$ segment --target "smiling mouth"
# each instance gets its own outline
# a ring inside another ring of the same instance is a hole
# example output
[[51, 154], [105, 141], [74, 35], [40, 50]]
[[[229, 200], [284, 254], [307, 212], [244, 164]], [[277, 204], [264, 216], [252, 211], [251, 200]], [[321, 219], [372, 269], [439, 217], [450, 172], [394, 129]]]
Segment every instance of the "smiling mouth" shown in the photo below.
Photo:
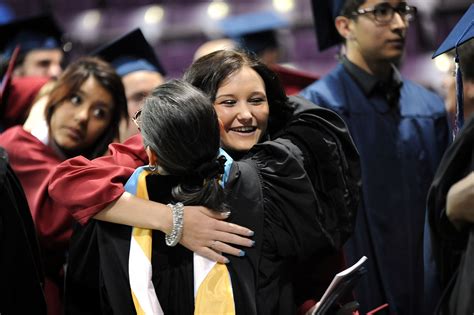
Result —
[[256, 131], [257, 127], [251, 126], [243, 126], [241, 127], [231, 128], [230, 131], [240, 133], [252, 133]]

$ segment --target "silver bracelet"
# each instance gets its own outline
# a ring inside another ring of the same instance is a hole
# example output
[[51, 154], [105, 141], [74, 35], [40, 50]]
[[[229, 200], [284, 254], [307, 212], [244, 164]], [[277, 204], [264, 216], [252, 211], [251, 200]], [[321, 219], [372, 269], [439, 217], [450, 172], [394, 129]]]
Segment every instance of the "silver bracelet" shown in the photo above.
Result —
[[182, 236], [183, 224], [183, 219], [184, 205], [180, 202], [179, 202], [175, 204], [168, 204], [167, 206], [171, 208], [172, 212], [173, 220], [173, 225], [172, 230], [170, 234], [166, 234], [165, 239], [167, 247], [168, 246], [174, 246], [178, 244]]

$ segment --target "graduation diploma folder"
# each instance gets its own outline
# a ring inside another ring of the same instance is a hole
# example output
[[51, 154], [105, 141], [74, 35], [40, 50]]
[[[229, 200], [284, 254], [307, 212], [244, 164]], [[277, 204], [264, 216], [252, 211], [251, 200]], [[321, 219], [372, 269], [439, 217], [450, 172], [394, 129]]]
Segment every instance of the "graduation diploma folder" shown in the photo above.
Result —
[[313, 315], [320, 315], [327, 314], [328, 310], [336, 303], [337, 303], [340, 297], [341, 297], [350, 290], [356, 285], [359, 278], [367, 272], [364, 266], [364, 262], [368, 259], [364, 255], [359, 261], [350, 267], [336, 274], [332, 281], [320, 300], [315, 306], [308, 314]]

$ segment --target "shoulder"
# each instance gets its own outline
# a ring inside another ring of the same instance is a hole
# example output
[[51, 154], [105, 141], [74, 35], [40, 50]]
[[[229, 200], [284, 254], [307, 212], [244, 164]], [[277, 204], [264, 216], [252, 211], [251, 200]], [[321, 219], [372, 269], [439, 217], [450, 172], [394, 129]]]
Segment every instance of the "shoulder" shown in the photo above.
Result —
[[0, 146], [4, 147], [9, 153], [14, 150], [20, 149], [20, 145], [22, 151], [28, 150], [36, 147], [42, 150], [48, 147], [40, 141], [34, 136], [20, 126], [16, 126], [6, 130], [0, 134]]
[[341, 76], [344, 76], [345, 74], [344, 68], [339, 64], [330, 72], [326, 75], [321, 78], [322, 79], [317, 80], [301, 91], [300, 95], [306, 98], [311, 99], [307, 96], [316, 95], [325, 92], [330, 87], [338, 86], [340, 81]]
[[112, 157], [115, 163], [122, 166], [126, 166], [135, 168], [148, 163], [148, 158], [145, 151], [143, 141], [141, 134], [138, 134], [133, 136], [128, 139], [123, 143], [113, 143], [109, 145], [109, 149]]
[[411, 114], [420, 115], [441, 116], [445, 116], [446, 112], [444, 103], [442, 99], [439, 95], [416, 83], [410, 80], [404, 79], [401, 93], [401, 97], [400, 101], [402, 105], [403, 110], [407, 110]]
[[147, 170], [147, 166], [141, 166], [135, 169], [135, 170], [127, 181], [124, 187], [125, 191], [126, 191], [134, 195], [138, 194], [137, 193], [137, 189], [141, 182], [140, 179], [141, 176], [146, 176], [150, 174], [151, 173]]
[[5, 142], [5, 141], [14, 140], [18, 140], [22, 139], [29, 140], [33, 138], [35, 138], [29, 132], [25, 131], [20, 125], [9, 128], [2, 133], [0, 135], [0, 141]]
[[[337, 112], [330, 108], [326, 108], [314, 103], [309, 100], [304, 98], [301, 96], [292, 96], [288, 98], [291, 105], [294, 109], [294, 115], [290, 120], [288, 126], [299, 121], [298, 123], [307, 122], [309, 127], [316, 127], [321, 124], [326, 126], [346, 128], [345, 122]], [[311, 126], [310, 122], [314, 123], [316, 125]]]
[[280, 180], [284, 178], [293, 177], [304, 176], [303, 157], [303, 152], [290, 139], [278, 138], [278, 139], [266, 141], [258, 144], [253, 147], [246, 157], [237, 162], [236, 162], [240, 170], [246, 170], [247, 173], [254, 173], [256, 177], [261, 181], [268, 183], [276, 179]]
[[[280, 138], [290, 139], [301, 147], [314, 147], [315, 144], [320, 142], [327, 143], [341, 143], [345, 152], [357, 152], [348, 128], [342, 117], [334, 110], [330, 108], [326, 108], [316, 105], [309, 101], [299, 96], [289, 98], [290, 102], [295, 109], [293, 117], [288, 121], [287, 125], [274, 135], [273, 139]], [[309, 150], [314, 152], [317, 150]]]
[[304, 110], [296, 114], [283, 130], [279, 132], [274, 140], [266, 142], [254, 147], [254, 151], [258, 149], [264, 151], [254, 155], [265, 161], [278, 156], [278, 160], [264, 163], [273, 166], [269, 170], [282, 169], [286, 172], [293, 172], [298, 176], [309, 178], [315, 187], [324, 187], [328, 189], [342, 190], [346, 189], [351, 203], [357, 204], [360, 176], [360, 163], [359, 154], [345, 122], [338, 114], [331, 110], [314, 105], [311, 109]]
[[450, 187], [458, 180], [465, 176], [468, 172], [474, 168], [474, 164], [471, 164], [474, 159], [474, 151], [471, 149], [474, 148], [474, 117], [470, 118], [456, 137], [453, 143], [447, 149], [440, 163], [432, 183], [429, 199], [433, 197], [440, 198], [441, 201], [435, 206], [437, 211], [444, 208], [446, 195]]
[[345, 97], [346, 93], [342, 93], [346, 88], [346, 84], [343, 82], [350, 82], [351, 78], [350, 77], [341, 64], [338, 64], [331, 72], [301, 91], [300, 95], [318, 105], [336, 109], [343, 107], [346, 102]]

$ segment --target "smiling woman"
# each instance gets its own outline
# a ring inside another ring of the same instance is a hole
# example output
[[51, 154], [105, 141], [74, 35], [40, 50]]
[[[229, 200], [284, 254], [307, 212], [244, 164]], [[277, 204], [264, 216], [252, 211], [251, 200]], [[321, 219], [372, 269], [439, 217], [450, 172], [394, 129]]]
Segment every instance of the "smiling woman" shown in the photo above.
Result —
[[222, 145], [228, 149], [235, 151], [248, 151], [253, 145], [259, 141], [266, 130], [268, 121], [269, 111], [269, 106], [265, 90], [265, 84], [262, 78], [253, 69], [248, 66], [243, 67], [224, 81], [217, 91], [215, 102], [215, 108], [223, 128], [221, 135], [221, 139]]
[[70, 65], [58, 80], [48, 97], [45, 113], [47, 130], [37, 130], [45, 127], [34, 127], [31, 133], [18, 126], [9, 129], [0, 135], [0, 145], [7, 151], [11, 165], [23, 186], [38, 234], [45, 267], [45, 293], [49, 314], [61, 314], [61, 302], [63, 277], [63, 271], [68, 243], [72, 232], [73, 220], [66, 208], [52, 207], [47, 198], [48, 183], [52, 172], [66, 158], [81, 155], [91, 158], [105, 155], [109, 143], [118, 138], [118, 127], [120, 119], [127, 116], [125, 93], [120, 78], [110, 65], [96, 58], [85, 57]]

